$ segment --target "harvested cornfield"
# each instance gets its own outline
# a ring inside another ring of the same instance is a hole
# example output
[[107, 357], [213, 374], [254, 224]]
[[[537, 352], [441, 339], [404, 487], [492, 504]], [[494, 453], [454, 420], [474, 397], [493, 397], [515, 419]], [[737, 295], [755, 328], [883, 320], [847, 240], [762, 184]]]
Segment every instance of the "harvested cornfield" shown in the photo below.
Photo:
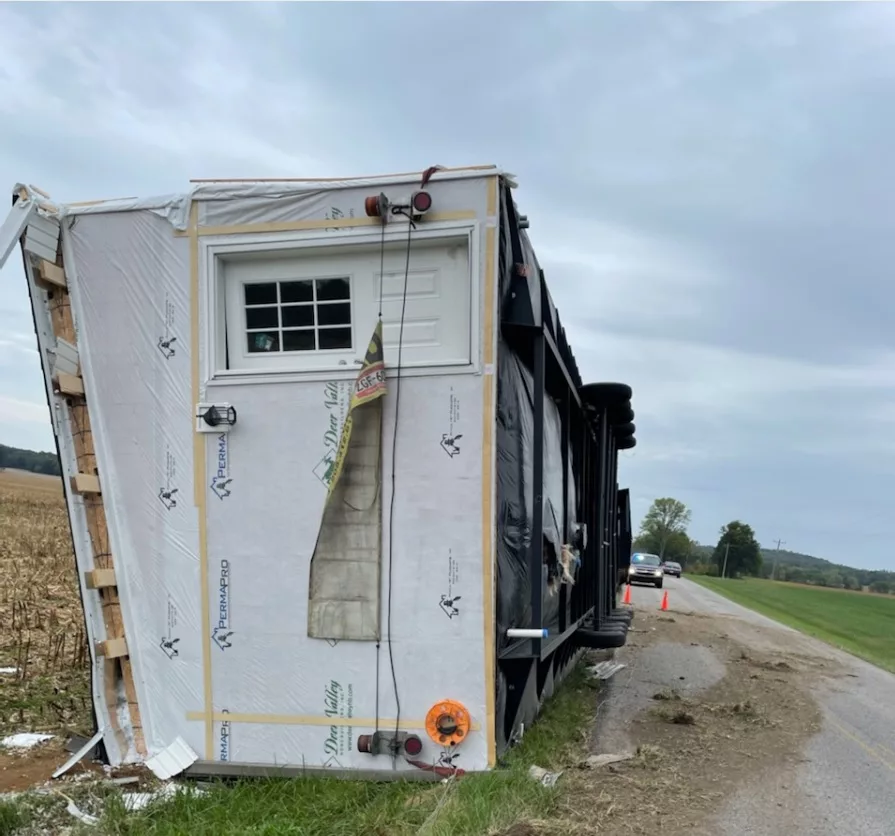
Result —
[[0, 471], [0, 617], [4, 626], [0, 636], [0, 734], [25, 731], [89, 731], [92, 725], [89, 680], [89, 660], [69, 528], [60, 478], [11, 470]]

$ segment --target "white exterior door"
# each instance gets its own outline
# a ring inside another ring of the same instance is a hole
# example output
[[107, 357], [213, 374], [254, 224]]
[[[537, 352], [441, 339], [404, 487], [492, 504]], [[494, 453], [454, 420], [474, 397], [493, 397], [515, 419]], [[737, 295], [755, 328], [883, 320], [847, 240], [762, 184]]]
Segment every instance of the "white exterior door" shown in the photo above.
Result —
[[471, 363], [471, 283], [468, 243], [465, 238], [413, 243], [408, 270], [405, 246], [393, 243], [386, 247], [384, 258], [378, 247], [351, 248], [341, 247], [330, 252], [316, 248], [312, 253], [229, 259], [224, 262], [228, 369], [238, 371], [293, 371], [333, 369], [354, 364], [363, 357], [382, 302], [383, 330], [386, 365], [397, 366], [399, 338], [401, 343], [401, 367], [436, 365], [463, 365]]

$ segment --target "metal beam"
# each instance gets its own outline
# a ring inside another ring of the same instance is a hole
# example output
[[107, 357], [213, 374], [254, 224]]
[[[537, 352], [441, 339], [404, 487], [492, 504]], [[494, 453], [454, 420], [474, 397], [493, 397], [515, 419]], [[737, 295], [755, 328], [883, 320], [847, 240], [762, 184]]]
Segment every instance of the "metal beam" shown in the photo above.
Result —
[[[545, 331], [540, 327], [534, 338], [533, 380], [533, 446], [532, 481], [533, 513], [532, 530], [529, 554], [529, 567], [531, 590], [531, 617], [530, 628], [535, 629], [542, 629], [543, 607], [543, 482], [545, 416], [544, 411], [545, 389]], [[532, 643], [534, 652], [540, 656], [541, 639], [534, 639]]]
[[583, 407], [577, 388], [572, 377], [567, 368], [559, 350], [555, 342], [547, 329], [542, 326], [545, 340], [553, 355], [565, 380], [574, 401], [581, 410]]

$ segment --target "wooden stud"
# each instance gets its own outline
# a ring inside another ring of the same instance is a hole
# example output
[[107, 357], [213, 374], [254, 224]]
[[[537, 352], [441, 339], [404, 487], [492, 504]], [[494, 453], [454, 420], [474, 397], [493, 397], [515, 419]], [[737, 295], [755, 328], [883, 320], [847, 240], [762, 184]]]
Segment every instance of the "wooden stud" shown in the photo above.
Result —
[[71, 477], [71, 483], [72, 489], [75, 493], [83, 495], [88, 494], [100, 494], [101, 492], [98, 476], [87, 473], [77, 473]]
[[120, 661], [124, 682], [124, 686], [126, 699], [129, 704], [134, 704], [138, 703], [130, 658], [122, 658]]
[[85, 572], [85, 583], [88, 589], [100, 589], [117, 586], [117, 582], [114, 567], [107, 569], [96, 569]]
[[97, 654], [108, 659], [114, 659], [128, 655], [127, 643], [124, 637], [117, 637], [96, 643], [96, 650]]
[[54, 382], [58, 391], [60, 394], [75, 397], [83, 397], [85, 393], [83, 379], [79, 376], [61, 372], [56, 375]]
[[63, 268], [42, 259], [39, 264], [39, 279], [37, 283], [46, 289], [67, 288], [67, 282], [65, 273]]

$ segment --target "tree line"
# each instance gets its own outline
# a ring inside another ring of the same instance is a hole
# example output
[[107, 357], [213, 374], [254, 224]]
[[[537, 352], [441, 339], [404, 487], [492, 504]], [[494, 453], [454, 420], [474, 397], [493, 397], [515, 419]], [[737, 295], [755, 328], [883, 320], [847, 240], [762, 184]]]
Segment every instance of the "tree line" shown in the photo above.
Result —
[[42, 474], [61, 476], [57, 453], [39, 452], [2, 445], [0, 445], [0, 469], [11, 468]]
[[895, 594], [895, 573], [878, 570], [860, 570], [811, 556], [785, 550], [762, 550], [751, 526], [737, 519], [720, 528], [716, 545], [701, 544], [689, 537], [688, 530], [692, 514], [685, 504], [673, 498], [665, 497], [655, 500], [641, 522], [638, 536], [634, 542], [634, 549], [658, 555], [663, 559], [680, 563], [690, 573], [732, 577], [750, 576], [827, 587]]

